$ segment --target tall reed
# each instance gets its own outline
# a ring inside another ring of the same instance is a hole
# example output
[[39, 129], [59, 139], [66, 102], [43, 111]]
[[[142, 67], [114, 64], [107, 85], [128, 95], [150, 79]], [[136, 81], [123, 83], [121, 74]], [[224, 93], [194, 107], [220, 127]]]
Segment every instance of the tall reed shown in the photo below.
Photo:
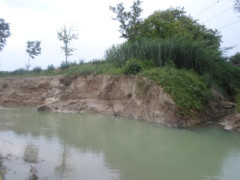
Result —
[[203, 67], [210, 61], [214, 60], [218, 56], [209, 56], [209, 54], [214, 54], [210, 48], [205, 48], [205, 46], [200, 42], [193, 41], [189, 39], [183, 38], [179, 39], [143, 39], [133, 42], [126, 42], [120, 45], [115, 45], [106, 51], [105, 57], [107, 61], [114, 62], [118, 67], [122, 67], [126, 61], [132, 58], [136, 58], [140, 60], [153, 60], [156, 67], [160, 67], [165, 66], [166, 62], [170, 60], [174, 62], [176, 68], [194, 69], [197, 72], [201, 74], [203, 71]]

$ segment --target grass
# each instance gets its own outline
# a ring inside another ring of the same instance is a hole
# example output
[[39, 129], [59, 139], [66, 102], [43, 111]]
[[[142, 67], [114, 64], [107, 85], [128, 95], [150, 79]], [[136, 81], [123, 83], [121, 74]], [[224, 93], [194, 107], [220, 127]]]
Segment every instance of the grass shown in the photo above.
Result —
[[124, 69], [115, 67], [114, 65], [108, 62], [104, 61], [91, 61], [93, 62], [79, 64], [73, 63], [71, 64], [67, 67], [62, 65], [58, 68], [54, 68], [52, 65], [47, 68], [47, 70], [43, 70], [39, 68], [35, 68], [31, 71], [26, 71], [25, 69], [21, 68], [16, 70], [12, 72], [0, 71], [0, 77], [18, 77], [37, 76], [49, 76], [62, 75], [66, 76], [73, 75], [81, 75], [100, 74], [123, 74], [123, 70]]

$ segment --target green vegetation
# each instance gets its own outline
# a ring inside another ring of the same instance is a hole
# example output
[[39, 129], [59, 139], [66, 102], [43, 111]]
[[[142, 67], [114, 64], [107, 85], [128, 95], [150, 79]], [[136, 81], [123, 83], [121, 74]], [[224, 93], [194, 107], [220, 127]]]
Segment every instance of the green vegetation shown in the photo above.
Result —
[[[119, 45], [114, 45], [106, 51], [106, 61], [115, 65], [115, 67], [122, 68], [130, 65], [136, 67], [136, 63], [131, 64], [128, 59], [134, 59], [139, 65], [149, 61], [153, 64], [147, 70], [144, 66], [140, 74], [154, 80], [162, 85], [165, 91], [171, 95], [178, 106], [185, 113], [193, 111], [201, 111], [206, 107], [210, 100], [209, 89], [213, 88], [218, 90], [228, 99], [236, 98], [237, 91], [240, 87], [240, 69], [234, 66], [223, 57], [220, 48], [221, 36], [217, 30], [208, 29], [206, 26], [200, 24], [190, 16], [187, 15], [183, 8], [171, 8], [164, 11], [156, 11], [137, 25], [125, 26], [129, 28], [128, 32], [133, 32], [130, 30], [138, 30], [133, 39], [121, 36], [129, 40], [124, 43]], [[115, 11], [122, 19], [114, 19], [119, 21], [120, 25], [120, 33], [123, 27], [123, 21], [128, 21], [129, 19], [122, 16], [125, 11]], [[231, 63], [237, 63], [238, 54], [230, 58]], [[116, 6], [123, 10], [121, 3]], [[171, 66], [170, 69], [166, 69], [166, 65]], [[133, 12], [133, 8], [131, 12], [126, 12], [131, 14]], [[137, 74], [134, 70], [132, 74]], [[188, 78], [192, 75], [192, 79]], [[170, 73], [166, 71], [171, 70]], [[140, 6], [140, 3], [136, 5]]]
[[230, 57], [230, 59], [229, 59], [232, 64], [236, 65], [240, 65], [240, 54], [238, 51], [235, 55]]
[[221, 53], [205, 46], [200, 42], [194, 41], [190, 39], [182, 37], [182, 38], [163, 39], [159, 38], [151, 39], [143, 39], [132, 42], [126, 42], [120, 45], [113, 46], [106, 51], [106, 60], [112, 63], [115, 63], [115, 65], [121, 67], [125, 64], [128, 59], [134, 58], [142, 60], [152, 60], [154, 64], [153, 65], [157, 67], [164, 67], [168, 59], [172, 59], [177, 69], [185, 68], [188, 69], [193, 69], [197, 72], [201, 74], [203, 73], [205, 67], [207, 67], [209, 62], [218, 60], [219, 59], [223, 59], [218, 55]]
[[63, 28], [62, 27], [60, 31], [58, 31], [57, 35], [59, 40], [63, 42], [64, 45], [61, 48], [65, 55], [65, 63], [67, 66], [68, 62], [68, 57], [72, 55], [72, 53], [75, 49], [70, 47], [72, 40], [74, 40], [78, 39], [78, 35], [72, 27], [68, 28], [64, 25]]
[[0, 52], [1, 52], [3, 48], [6, 44], [6, 39], [11, 35], [10, 30], [10, 24], [6, 22], [5, 21], [4, 19], [0, 18]]
[[207, 29], [204, 25], [200, 25], [199, 23], [190, 16], [187, 16], [183, 8], [170, 8], [163, 11], [156, 11], [151, 15], [147, 18], [146, 18], [142, 24], [137, 39], [148, 38], [163, 38], [163, 39], [184, 37], [191, 40], [200, 42], [206, 46], [217, 49], [220, 47], [220, 41], [221, 37], [217, 30]]
[[[183, 115], [188, 116], [196, 115], [205, 111], [213, 97], [211, 93], [211, 89], [216, 89], [224, 95], [227, 99], [232, 100], [238, 103], [237, 110], [240, 111], [240, 68], [234, 65], [239, 64], [239, 53], [231, 57], [229, 62], [226, 57], [223, 57], [220, 47], [221, 37], [218, 31], [210, 29], [200, 24], [190, 16], [187, 16], [184, 9], [175, 8], [171, 8], [164, 11], [157, 11], [144, 20], [140, 18], [142, 10], [140, 7], [142, 1], [135, 1], [129, 12], [126, 11], [122, 3], [110, 8], [116, 15], [115, 20], [119, 21], [122, 37], [128, 40], [120, 45], [114, 45], [106, 51], [104, 60], [95, 60], [85, 63], [81, 60], [79, 63], [67, 61], [68, 56], [70, 56], [74, 49], [69, 47], [69, 43], [78, 36], [71, 28], [69, 30], [64, 26], [58, 34], [59, 41], [63, 41], [64, 45], [62, 48], [65, 54], [66, 60], [57, 68], [50, 64], [45, 71], [39, 67], [35, 67], [31, 72], [24, 69], [19, 69], [12, 72], [0, 72], [1, 77], [12, 76], [76, 75], [105, 74], [116, 74], [137, 75], [149, 78], [162, 86], [165, 92], [170, 94]], [[142, 82], [138, 83], [145, 89], [151, 88], [151, 84], [141, 84]]]
[[35, 67], [31, 70], [27, 71], [26, 69], [22, 68], [16, 69], [15, 71], [9, 72], [4, 71], [0, 71], [0, 77], [9, 77], [16, 76], [20, 77], [29, 76], [41, 76], [62, 75], [66, 76], [71, 75], [80, 75], [101, 74], [125, 74], [122, 72], [124, 72], [122, 68], [117, 68], [112, 64], [106, 61], [102, 60], [93, 60], [93, 61], [85, 63], [84, 64], [81, 60], [79, 63], [73, 62], [69, 62], [66, 66], [65, 62], [62, 62], [60, 66], [56, 69], [53, 65], [49, 65], [45, 70], [40, 67]]
[[123, 68], [124, 68], [124, 73], [127, 75], [135, 75], [139, 73], [142, 69], [142, 65], [140, 61], [136, 59], [132, 59], [128, 60]]
[[235, 88], [240, 88], [240, 68], [237, 67], [226, 61], [221, 60], [219, 61], [211, 61], [205, 69], [205, 73], [203, 75], [204, 77], [209, 76], [209, 78], [207, 79], [205, 79], [207, 84], [209, 87], [214, 86], [224, 95], [228, 98], [229, 97], [233, 97], [235, 93]]
[[48, 65], [47, 69], [45, 70], [50, 71], [56, 70], [55, 69], [54, 65], [50, 64], [52, 65]]
[[40, 73], [42, 70], [42, 68], [38, 66], [34, 68], [33, 68], [32, 72], [35, 73]]
[[40, 44], [41, 46], [41, 41], [27, 41], [27, 47], [26, 52], [27, 52], [29, 56], [28, 63], [26, 65], [26, 70], [28, 71], [30, 67], [30, 59], [33, 59], [40, 54], [41, 54], [41, 49]]
[[235, 91], [236, 91], [234, 100], [235, 100], [236, 105], [237, 103], [236, 110], [239, 114], [240, 112], [240, 89], [236, 89]]
[[116, 17], [114, 18], [113, 19], [120, 22], [119, 30], [122, 35], [120, 36], [130, 41], [135, 40], [139, 32], [139, 29], [141, 25], [142, 21], [140, 17], [143, 10], [142, 9], [140, 6], [142, 2], [139, 0], [136, 1], [132, 3], [134, 4], [130, 7], [130, 11], [125, 11], [125, 8], [122, 3], [117, 4], [116, 7], [111, 6], [109, 7], [112, 12], [116, 14]]
[[176, 104], [184, 115], [193, 115], [198, 112], [204, 111], [208, 106], [211, 96], [210, 90], [207, 87], [202, 78], [193, 71], [189, 71], [181, 69], [182, 70], [178, 70], [172, 67], [166, 66], [162, 68], [155, 68], [142, 71], [140, 75], [148, 78], [153, 80], [161, 85], [164, 89], [164, 91], [171, 95]]

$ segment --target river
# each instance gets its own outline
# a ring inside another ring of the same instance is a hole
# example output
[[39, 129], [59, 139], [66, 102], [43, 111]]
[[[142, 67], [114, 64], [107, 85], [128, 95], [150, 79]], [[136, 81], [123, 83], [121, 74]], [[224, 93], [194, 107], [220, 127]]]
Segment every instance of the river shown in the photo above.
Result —
[[240, 134], [224, 130], [219, 126], [215, 125], [211, 125], [189, 129], [176, 129], [141, 121], [124, 118], [115, 118], [107, 115], [83, 113], [75, 114], [67, 113], [41, 113], [29, 107], [16, 108], [0, 108], [0, 153], [1, 159], [2, 178], [6, 180], [24, 180], [34, 174], [40, 179], [49, 180], [60, 180], [64, 179], [75, 180], [177, 180], [239, 180], [240, 174]]

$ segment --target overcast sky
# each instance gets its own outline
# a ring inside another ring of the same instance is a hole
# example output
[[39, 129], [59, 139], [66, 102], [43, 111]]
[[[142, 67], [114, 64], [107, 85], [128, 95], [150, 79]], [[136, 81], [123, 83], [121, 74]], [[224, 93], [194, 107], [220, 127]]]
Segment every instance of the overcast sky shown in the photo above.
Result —
[[[94, 59], [100, 59], [104, 57], [105, 50], [115, 44], [124, 43], [124, 39], [120, 38], [120, 34], [118, 31], [119, 23], [111, 19], [114, 15], [109, 9], [110, 5], [114, 6], [118, 3], [123, 2], [126, 7], [131, 7], [133, 0], [0, 0], [0, 17], [10, 24], [12, 35], [7, 39], [7, 43], [0, 55], [0, 71], [12, 71], [19, 68], [25, 68], [28, 58], [26, 51], [26, 41], [38, 40], [42, 42], [42, 54], [38, 56], [30, 62], [32, 68], [38, 66], [45, 68], [52, 63], [56, 68], [64, 59], [64, 54], [60, 49], [61, 43], [57, 38], [57, 31], [64, 25], [73, 26], [78, 31], [79, 39], [74, 41], [72, 46], [77, 49], [69, 59], [71, 61], [78, 61], [83, 59], [87, 61]], [[156, 10], [164, 10], [170, 7], [184, 7], [188, 15], [190, 15], [195, 19], [199, 19], [200, 24], [205, 24], [208, 28], [217, 29], [221, 32], [222, 38], [222, 48], [234, 46], [235, 47], [224, 54], [230, 56], [240, 51], [240, 38], [239, 34], [240, 26], [240, 13], [236, 13], [233, 9], [233, 0], [144, 0], [141, 6], [143, 10], [142, 18], [146, 18]]]

